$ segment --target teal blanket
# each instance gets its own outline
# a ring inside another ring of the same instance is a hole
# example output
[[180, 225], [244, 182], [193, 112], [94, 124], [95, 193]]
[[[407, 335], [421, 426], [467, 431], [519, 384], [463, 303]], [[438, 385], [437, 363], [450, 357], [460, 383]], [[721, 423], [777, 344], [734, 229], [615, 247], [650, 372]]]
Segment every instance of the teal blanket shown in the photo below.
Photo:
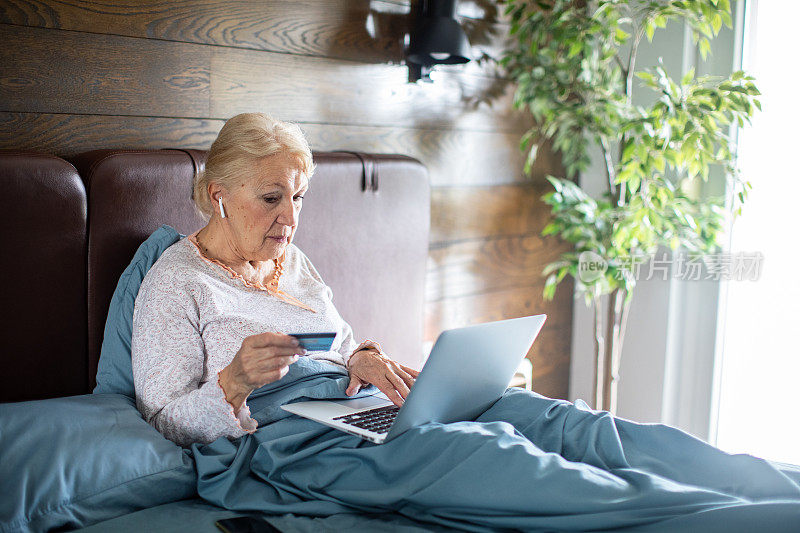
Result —
[[220, 439], [208, 445], [192, 445], [198, 476], [198, 494], [210, 503], [235, 511], [324, 516], [347, 512], [378, 513], [395, 512], [418, 521], [474, 531], [518, 530], [527, 531], [624, 529], [628, 531], [795, 531], [800, 530], [800, 475], [756, 457], [728, 454], [672, 427], [659, 424], [640, 424], [589, 409], [584, 403], [551, 399], [522, 389], [510, 389], [474, 422], [432, 423], [415, 428], [380, 446], [283, 411], [280, 404], [308, 399], [345, 398], [346, 374], [329, 364], [301, 358], [283, 379], [258, 390], [247, 401], [260, 427], [255, 433], [234, 441]]

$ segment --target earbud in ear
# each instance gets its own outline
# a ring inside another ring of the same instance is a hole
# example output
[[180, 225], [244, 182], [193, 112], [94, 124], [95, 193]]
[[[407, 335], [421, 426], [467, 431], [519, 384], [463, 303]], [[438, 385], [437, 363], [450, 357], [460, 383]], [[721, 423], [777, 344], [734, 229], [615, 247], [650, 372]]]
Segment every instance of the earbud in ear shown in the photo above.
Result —
[[222, 202], [222, 198], [220, 197], [218, 201], [221, 215], [221, 218], [226, 218], [226, 216], [224, 208]]

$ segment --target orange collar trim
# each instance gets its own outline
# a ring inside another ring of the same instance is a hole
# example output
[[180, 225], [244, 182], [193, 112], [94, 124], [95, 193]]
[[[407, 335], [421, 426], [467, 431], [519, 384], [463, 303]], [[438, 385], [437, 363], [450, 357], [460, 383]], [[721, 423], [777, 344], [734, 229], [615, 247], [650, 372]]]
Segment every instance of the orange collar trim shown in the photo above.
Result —
[[274, 260], [276, 268], [271, 279], [266, 286], [259, 283], [253, 283], [246, 279], [240, 274], [229, 267], [220, 261], [206, 256], [202, 251], [196, 238], [198, 230], [188, 236], [189, 241], [193, 244], [199, 256], [208, 263], [216, 265], [220, 267], [233, 279], [237, 279], [243, 283], [248, 287], [268, 292], [285, 302], [316, 313], [317, 311], [290, 295], [278, 289], [278, 282], [283, 270], [277, 259]]

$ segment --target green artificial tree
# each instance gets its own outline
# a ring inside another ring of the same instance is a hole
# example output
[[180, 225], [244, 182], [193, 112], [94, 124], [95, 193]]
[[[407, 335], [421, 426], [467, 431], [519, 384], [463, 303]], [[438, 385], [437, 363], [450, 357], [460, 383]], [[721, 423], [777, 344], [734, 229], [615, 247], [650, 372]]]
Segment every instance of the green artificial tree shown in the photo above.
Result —
[[[641, 1], [508, 0], [503, 3], [511, 24], [511, 43], [499, 61], [516, 85], [515, 106], [531, 111], [535, 124], [522, 138], [520, 148], [527, 153], [525, 172], [529, 174], [539, 145], [548, 140], [561, 155], [567, 179], [547, 176], [554, 189], [542, 198], [551, 207], [552, 219], [543, 230], [543, 235], [558, 235], [572, 247], [546, 268], [545, 298], [552, 299], [557, 285], [569, 274], [594, 310], [595, 370], [594, 407], [615, 411], [617, 378], [629, 307], [636, 282], [635, 267], [663, 246], [701, 255], [716, 251], [730, 213], [739, 213], [750, 185], [736, 172], [732, 125], [744, 125], [760, 105], [754, 79], [739, 71], [727, 78], [695, 76], [694, 69], [674, 80], [661, 63], [653, 69], [636, 70], [638, 46], [670, 21], [688, 24], [704, 61], [710, 50], [710, 42], [724, 25], [732, 26], [729, 0]], [[608, 190], [599, 198], [590, 197], [573, 179], [591, 163], [587, 151], [593, 142], [602, 154]], [[726, 204], [725, 197], [704, 197], [697, 192], [697, 180], [707, 180], [712, 167], [719, 167], [726, 174], [733, 201]], [[635, 105], [632, 96], [636, 81], [643, 91], [652, 91], [652, 105]], [[588, 271], [600, 259], [605, 269]]]

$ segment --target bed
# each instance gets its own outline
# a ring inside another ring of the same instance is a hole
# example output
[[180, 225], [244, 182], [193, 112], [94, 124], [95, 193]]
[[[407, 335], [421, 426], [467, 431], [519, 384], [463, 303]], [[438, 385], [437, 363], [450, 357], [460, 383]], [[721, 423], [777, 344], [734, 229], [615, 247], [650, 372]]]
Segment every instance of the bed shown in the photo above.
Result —
[[[0, 292], [2, 377], [0, 417], [0, 533], [84, 529], [88, 531], [216, 531], [215, 520], [250, 514], [282, 531], [527, 531], [586, 530], [582, 525], [603, 523], [606, 530], [649, 532], [684, 531], [800, 530], [800, 468], [744, 455], [729, 455], [668, 425], [636, 423], [593, 410], [581, 402], [550, 399], [522, 389], [510, 389], [474, 423], [424, 424], [379, 447], [285, 412], [279, 406], [300, 396], [326, 398], [342, 391], [346, 373], [332, 365], [301, 358], [284, 379], [256, 390], [247, 401], [261, 428], [251, 436], [183, 449], [166, 439], [144, 421], [133, 403], [129, 352], [133, 303], [144, 273], [166, 247], [203, 225], [190, 202], [191, 181], [204, 164], [203, 151], [169, 149], [161, 150], [96, 150], [64, 159], [47, 154], [0, 153], [0, 184], [5, 194], [1, 219], [4, 290]], [[407, 156], [354, 153], [316, 153], [317, 170], [306, 198], [295, 243], [307, 254], [333, 291], [335, 305], [358, 337], [379, 338], [384, 350], [405, 364], [418, 367], [423, 360], [422, 337], [423, 290], [428, 250], [430, 188], [424, 166]], [[364, 474], [338, 484], [338, 489], [360, 488], [363, 505], [349, 505], [326, 491], [361, 468]], [[375, 485], [387, 490], [365, 490], [357, 483], [384, 474], [388, 455], [404, 467]], [[519, 463], [497, 464], [495, 449], [511, 450]], [[339, 453], [367, 459], [354, 465], [324, 460]], [[482, 483], [502, 471], [504, 484]], [[385, 505], [394, 486], [398, 505]], [[318, 463], [307, 469], [297, 455]], [[513, 500], [514, 513], [504, 512]]]
[[[110, 307], [124, 271], [127, 278], [143, 277], [143, 267], [131, 261], [144, 242], [165, 225], [184, 235], [205, 225], [192, 206], [190, 194], [193, 176], [205, 164], [205, 151], [166, 149], [162, 150], [96, 150], [62, 158], [45, 153], [0, 152], [0, 182], [11, 200], [2, 214], [3, 278], [9, 281], [0, 298], [3, 328], [0, 352], [4, 374], [0, 408], [0, 528], [1, 532], [88, 528], [92, 531], [216, 531], [216, 519], [243, 515], [205, 503], [186, 482], [193, 475], [189, 455], [150, 430], [123, 393], [93, 394], [104, 339], [124, 344], [125, 332], [105, 331]], [[408, 156], [334, 152], [313, 154], [317, 167], [294, 242], [308, 255], [333, 291], [337, 308], [358, 335], [379, 339], [386, 351], [407, 364], [418, 366], [423, 356], [423, 290], [428, 248], [430, 189], [425, 167]], [[358, 523], [366, 528], [385, 530], [386, 524], [415, 531], [414, 521], [398, 516], [352, 516], [311, 519], [297, 516], [271, 517], [282, 531], [341, 530]], [[118, 452], [125, 448], [149, 469], [126, 471]], [[131, 304], [136, 295], [117, 291], [116, 297]], [[148, 489], [158, 477], [159, 492]], [[387, 296], [395, 303], [390, 308], [382, 304]]]

